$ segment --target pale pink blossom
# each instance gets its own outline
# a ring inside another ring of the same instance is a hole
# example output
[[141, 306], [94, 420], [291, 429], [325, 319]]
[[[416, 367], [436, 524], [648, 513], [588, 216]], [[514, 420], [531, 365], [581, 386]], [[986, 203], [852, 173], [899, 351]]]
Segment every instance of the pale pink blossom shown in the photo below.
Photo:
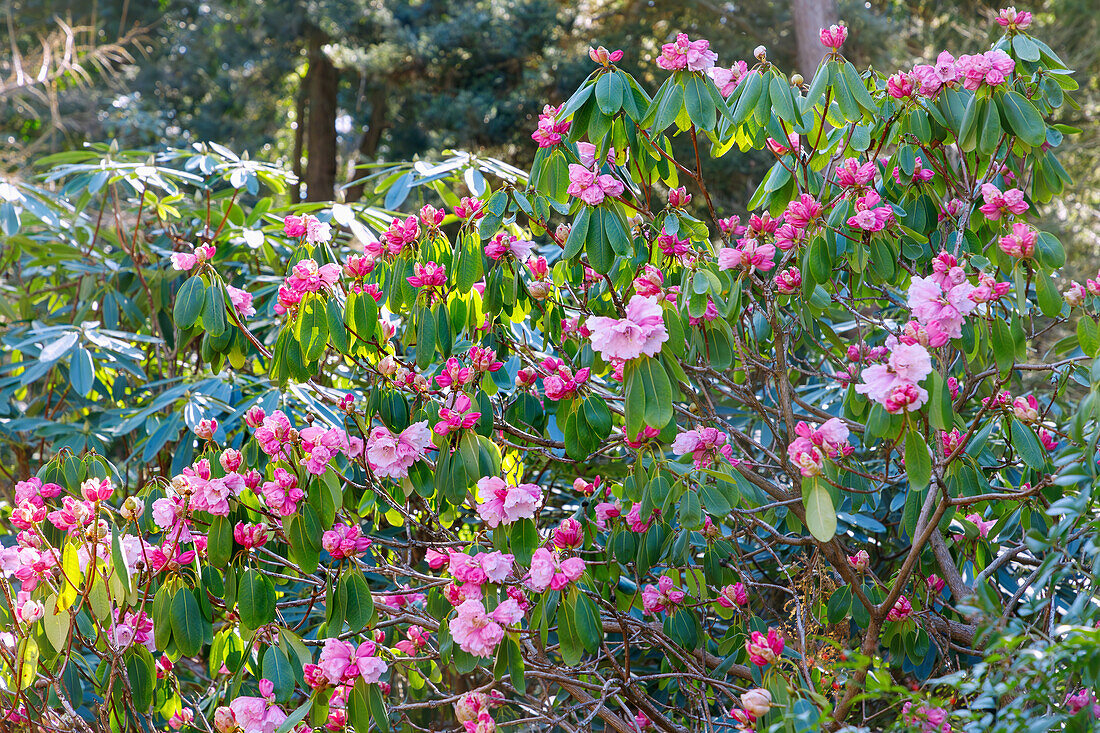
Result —
[[537, 484], [522, 484], [515, 486], [509, 484], [499, 477], [484, 477], [477, 482], [478, 493], [483, 499], [478, 503], [477, 510], [479, 515], [491, 527], [496, 527], [501, 524], [510, 524], [520, 519], [533, 518], [535, 511], [542, 505], [543, 495], [542, 489]]
[[417, 461], [423, 459], [432, 446], [431, 432], [426, 421], [418, 421], [396, 435], [382, 425], [372, 429], [366, 441], [366, 457], [374, 473], [380, 477], [401, 478], [406, 477], [411, 466]]
[[591, 317], [586, 324], [591, 332], [592, 349], [606, 358], [629, 360], [644, 355], [654, 357], [660, 352], [662, 344], [668, 339], [668, 333], [664, 323], [663, 310], [656, 298], [635, 294], [627, 305], [625, 318]]

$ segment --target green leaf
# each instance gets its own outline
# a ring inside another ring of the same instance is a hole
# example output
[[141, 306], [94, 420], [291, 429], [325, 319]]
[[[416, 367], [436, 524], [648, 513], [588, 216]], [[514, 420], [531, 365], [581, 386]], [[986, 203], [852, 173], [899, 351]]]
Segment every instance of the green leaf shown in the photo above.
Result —
[[350, 341], [348, 331], [345, 324], [343, 311], [335, 298], [330, 298], [326, 304], [328, 333], [333, 345], [341, 354], [350, 354]]
[[574, 612], [574, 616], [576, 632], [583, 647], [589, 652], [594, 654], [599, 650], [603, 637], [603, 631], [599, 613], [593, 601], [584, 594], [578, 591]]
[[1087, 314], [1082, 314], [1078, 321], [1076, 329], [1079, 343], [1083, 351], [1086, 355], [1095, 357], [1100, 350], [1100, 325], [1098, 325], [1096, 320]]
[[313, 362], [320, 358], [326, 348], [328, 339], [328, 313], [324, 302], [319, 297], [310, 297], [303, 301], [294, 325], [295, 336], [301, 346], [301, 353], [306, 362]]
[[181, 287], [177, 294], [174, 309], [174, 320], [177, 327], [182, 331], [192, 327], [198, 320], [203, 311], [205, 304], [206, 289], [200, 276], [196, 275], [190, 277]]
[[832, 498], [824, 481], [817, 477], [803, 479], [803, 498], [806, 514], [806, 524], [814, 538], [821, 542], [828, 542], [835, 536], [837, 527], [837, 517]]
[[199, 606], [191, 589], [185, 587], [177, 590], [173, 597], [170, 612], [170, 618], [173, 640], [182, 654], [189, 657], [197, 654], [202, 648], [204, 635], [202, 625], [203, 621]]
[[1009, 326], [1003, 319], [998, 318], [992, 323], [991, 332], [991, 337], [994, 353], [994, 358], [999, 372], [1003, 375], [1007, 375], [1011, 370], [1014, 363], [1016, 346]]
[[1066, 261], [1066, 255], [1064, 247], [1056, 237], [1050, 233], [1041, 231], [1037, 234], [1036, 249], [1036, 256], [1039, 262], [1045, 267], [1054, 270], [1063, 267]]
[[1027, 426], [1012, 417], [1011, 424], [1011, 435], [1012, 443], [1019, 455], [1030, 468], [1037, 470], [1042, 470], [1046, 467], [1047, 461], [1046, 452], [1035, 433]]
[[[146, 713], [152, 705], [156, 686], [156, 667], [150, 653], [144, 646], [135, 645], [125, 655], [126, 676], [134, 709], [141, 713]], [[75, 668], [77, 665], [69, 665]]]
[[601, 75], [597, 80], [595, 86], [595, 97], [600, 111], [607, 115], [614, 115], [622, 108], [623, 102], [624, 89], [619, 78], [613, 73], [608, 72]]
[[353, 632], [360, 632], [366, 628], [374, 614], [375, 609], [373, 597], [366, 581], [361, 572], [357, 571], [345, 573], [339, 582], [344, 585], [347, 599], [346, 603], [345, 620]]
[[1043, 271], [1037, 271], [1035, 275], [1035, 279], [1038, 303], [1041, 311], [1045, 316], [1052, 317], [1059, 315], [1062, 309], [1062, 298], [1051, 276]]
[[1033, 62], [1040, 60], [1040, 50], [1037, 44], [1027, 36], [1022, 34], [1016, 34], [1012, 40], [1012, 46], [1013, 50], [1020, 59]]
[[202, 318], [204, 329], [210, 336], [215, 337], [222, 335], [226, 329], [226, 309], [224, 291], [219, 283], [213, 282], [206, 290], [206, 296]]
[[763, 80], [760, 70], [751, 70], [741, 83], [744, 87], [741, 91], [732, 114], [732, 121], [734, 125], [741, 125], [753, 114], [758, 100], [763, 90]]
[[794, 103], [791, 96], [790, 85], [781, 76], [772, 76], [770, 83], [770, 97], [775, 112], [780, 119], [789, 122], [796, 122], [800, 120], [796, 115]]
[[1042, 145], [1046, 138], [1046, 126], [1041, 115], [1031, 102], [1015, 91], [1007, 90], [999, 98], [1000, 108], [1003, 113], [1009, 129], [1026, 144], [1035, 147]]
[[716, 108], [708, 90], [706, 80], [698, 73], [689, 73], [684, 75], [684, 101], [686, 110], [691, 121], [700, 129], [708, 131], [713, 130], [716, 122]]
[[866, 87], [858, 72], [850, 61], [845, 61], [841, 67], [841, 71], [847, 90], [852, 96], [855, 102], [865, 111], [872, 114], [877, 112], [878, 108]]
[[905, 466], [910, 485], [918, 490], [923, 490], [929, 486], [932, 471], [931, 458], [927, 445], [919, 433], [915, 429], [910, 429], [906, 436], [905, 445]]
[[609, 274], [615, 260], [615, 254], [608, 237], [607, 226], [605, 219], [612, 216], [603, 206], [593, 209], [585, 242], [585, 250], [589, 263], [594, 270], [602, 274]]
[[950, 431], [954, 426], [954, 419], [953, 404], [947, 383], [937, 372], [933, 371], [931, 378], [929, 406], [929, 420], [933, 427], [939, 430]]
[[238, 589], [237, 600], [239, 616], [246, 627], [250, 629], [257, 629], [275, 620], [275, 594], [274, 587], [270, 579], [264, 576], [257, 570], [249, 567], [242, 575]]
[[91, 391], [94, 385], [94, 363], [90, 352], [82, 346], [78, 344], [71, 353], [69, 377], [73, 391], [81, 396], [87, 396]]
[[830, 624], [834, 624], [838, 623], [847, 617], [851, 609], [852, 603], [852, 591], [850, 586], [844, 585], [838, 589], [830, 596], [827, 607], [827, 619]]
[[636, 372], [641, 377], [645, 398], [644, 417], [646, 424], [661, 429], [671, 421], [673, 414], [673, 399], [671, 382], [663, 365], [656, 359], [649, 357], [643, 357], [638, 365]]
[[207, 549], [209, 566], [222, 569], [228, 567], [231, 558], [233, 546], [233, 525], [228, 517], [213, 516], [207, 536]]
[[295, 686], [294, 674], [289, 660], [276, 644], [268, 647], [263, 654], [262, 663], [262, 671], [263, 677], [271, 681], [274, 686], [274, 693], [276, 701], [280, 703], [287, 703], [293, 694]]
[[584, 205], [574, 221], [564, 246], [563, 258], [567, 260], [574, 258], [580, 253], [588, 236], [588, 231], [593, 212], [592, 208]]

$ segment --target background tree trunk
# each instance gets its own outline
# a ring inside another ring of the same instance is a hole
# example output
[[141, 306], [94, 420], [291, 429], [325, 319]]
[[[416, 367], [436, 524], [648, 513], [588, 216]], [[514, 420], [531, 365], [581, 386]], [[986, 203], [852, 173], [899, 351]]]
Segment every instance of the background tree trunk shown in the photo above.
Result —
[[808, 82], [812, 77], [826, 50], [820, 43], [819, 33], [821, 29], [837, 22], [834, 0], [791, 0], [791, 11], [797, 46], [797, 71], [803, 75]]
[[[363, 134], [359, 143], [357, 160], [353, 162], [349, 175], [352, 181], [368, 173], [365, 171], [357, 171], [353, 168], [355, 163], [373, 160], [377, 152], [383, 132], [387, 124], [387, 94], [384, 87], [376, 87], [368, 96], [368, 100], [371, 106], [371, 112], [367, 128]], [[364, 182], [358, 182], [348, 187], [345, 192], [345, 201], [349, 202], [361, 200], [365, 187]]]
[[323, 51], [323, 34], [316, 32], [310, 36], [308, 71], [306, 81], [309, 111], [306, 132], [307, 161], [305, 174], [306, 192], [306, 201], [328, 201], [335, 199], [335, 186], [337, 166], [337, 136], [335, 128], [339, 77], [337, 69]]

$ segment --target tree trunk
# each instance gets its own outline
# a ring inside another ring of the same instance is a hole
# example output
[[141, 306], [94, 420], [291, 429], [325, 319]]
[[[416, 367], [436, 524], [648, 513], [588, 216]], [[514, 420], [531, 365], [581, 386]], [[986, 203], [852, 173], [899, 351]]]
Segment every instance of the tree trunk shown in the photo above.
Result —
[[291, 168], [296, 181], [291, 193], [292, 203], [300, 203], [302, 199], [302, 191], [301, 186], [303, 179], [302, 161], [305, 141], [305, 132], [307, 121], [307, 77], [303, 77], [300, 82], [296, 100], [296, 123]]
[[322, 45], [325, 38], [318, 31], [311, 35], [309, 49], [309, 65], [306, 80], [309, 110], [306, 132], [307, 161], [305, 176], [307, 202], [334, 200], [337, 165], [337, 136], [335, 127], [337, 106], [338, 71], [323, 51]]
[[811, 79], [826, 51], [820, 42], [819, 30], [837, 22], [835, 6], [833, 0], [791, 0], [791, 11], [797, 46], [797, 71], [804, 76], [807, 82]]
[[[358, 161], [371, 160], [375, 157], [384, 130], [386, 126], [387, 106], [386, 100], [387, 96], [384, 88], [376, 88], [369, 96], [371, 107], [371, 112], [368, 126], [361, 138], [358, 148]], [[345, 202], [359, 201], [362, 197], [366, 185], [362, 182], [358, 182], [345, 189]], [[350, 175], [353, 180], [366, 174], [352, 169]]]

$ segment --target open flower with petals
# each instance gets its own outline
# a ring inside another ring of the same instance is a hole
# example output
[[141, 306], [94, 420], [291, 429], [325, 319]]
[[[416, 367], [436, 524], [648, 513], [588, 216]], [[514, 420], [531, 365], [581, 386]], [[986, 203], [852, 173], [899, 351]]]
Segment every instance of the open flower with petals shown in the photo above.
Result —
[[408, 475], [408, 470], [417, 460], [421, 460], [432, 446], [431, 431], [426, 420], [414, 423], [398, 434], [394, 434], [384, 426], [378, 426], [371, 430], [366, 442], [366, 457], [374, 473], [381, 477], [402, 478]]
[[539, 548], [533, 553], [528, 583], [528, 587], [537, 592], [543, 592], [548, 588], [558, 592], [582, 576], [585, 570], [585, 563], [583, 559], [573, 557], [562, 560], [558, 554], [545, 548]]
[[523, 611], [514, 599], [509, 598], [501, 602], [492, 612], [488, 612], [480, 600], [468, 599], [457, 607], [457, 616], [450, 622], [450, 631], [454, 640], [462, 650], [479, 657], [492, 657], [497, 646], [504, 636], [507, 627], [517, 624], [523, 617]]
[[521, 484], [515, 487], [498, 477], [484, 477], [477, 482], [478, 493], [482, 498], [477, 507], [478, 514], [491, 527], [496, 527], [501, 524], [509, 524], [520, 519], [533, 518], [536, 510], [541, 506], [543, 498], [542, 489], [536, 484]]
[[643, 355], [655, 356], [660, 352], [662, 344], [669, 338], [664, 322], [663, 309], [657, 299], [635, 294], [627, 305], [625, 318], [594, 317], [589, 318], [586, 325], [591, 330], [592, 349], [606, 358], [629, 360]]

